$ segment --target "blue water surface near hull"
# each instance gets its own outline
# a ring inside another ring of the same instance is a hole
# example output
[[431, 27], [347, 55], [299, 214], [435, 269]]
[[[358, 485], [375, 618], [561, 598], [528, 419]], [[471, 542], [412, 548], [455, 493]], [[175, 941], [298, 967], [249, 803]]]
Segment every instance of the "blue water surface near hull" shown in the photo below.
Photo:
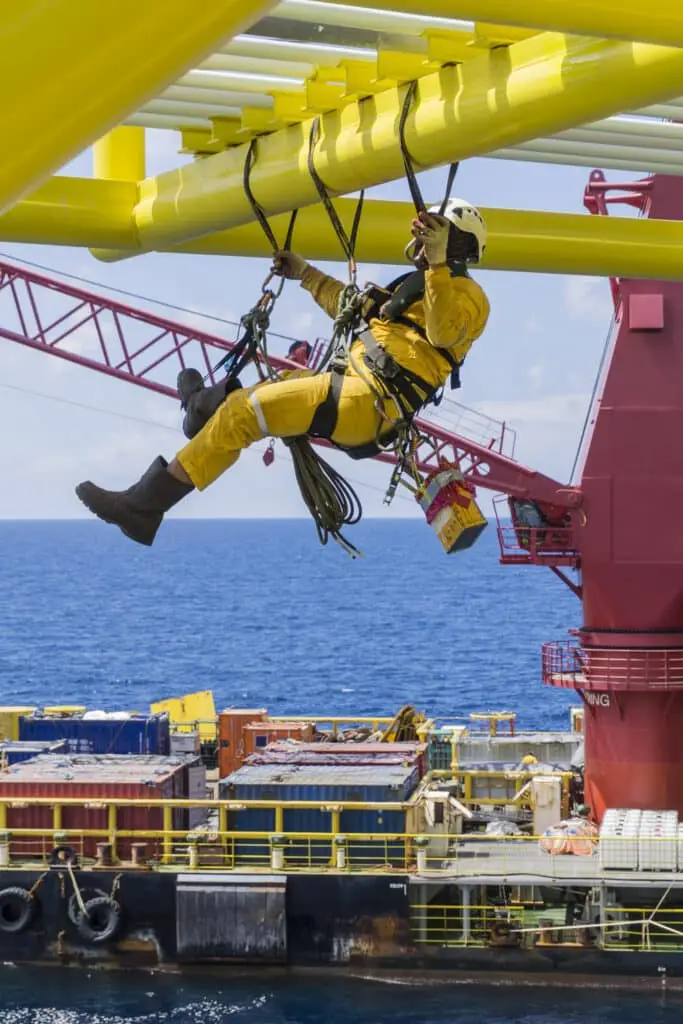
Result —
[[0, 967], [0, 1007], [2, 1024], [242, 1024], [426, 1024], [643, 1024], [678, 1024], [683, 1016], [683, 995], [676, 993], [635, 993], [608, 989], [584, 989], [578, 981], [572, 987], [554, 988], [428, 984], [404, 984], [397, 978], [383, 983], [346, 979], [292, 977], [283, 980], [228, 978], [218, 980], [212, 976], [170, 977], [154, 973], [144, 975], [104, 974], [63, 970], [34, 971]]

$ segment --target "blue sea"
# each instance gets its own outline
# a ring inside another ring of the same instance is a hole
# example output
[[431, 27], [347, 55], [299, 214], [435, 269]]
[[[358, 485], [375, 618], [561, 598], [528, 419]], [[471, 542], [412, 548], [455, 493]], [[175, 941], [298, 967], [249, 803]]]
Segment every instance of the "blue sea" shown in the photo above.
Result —
[[[539, 646], [580, 624], [580, 602], [548, 569], [500, 566], [493, 524], [472, 550], [448, 557], [422, 521], [365, 521], [348, 533], [365, 554], [353, 561], [333, 543], [321, 548], [310, 521], [170, 521], [165, 523], [152, 550], [138, 547], [101, 522], [0, 522], [1, 589], [0, 674], [2, 704], [84, 703], [92, 707], [146, 709], [151, 701], [204, 688], [213, 688], [217, 705], [267, 706], [272, 713], [392, 713], [409, 702], [437, 717], [463, 717], [476, 710], [514, 709], [520, 727], [567, 728], [571, 694], [542, 687]], [[666, 993], [625, 995], [602, 985], [593, 989], [444, 986], [426, 978], [423, 985], [335, 979], [218, 975], [168, 978], [157, 972], [132, 976], [46, 969], [38, 973], [0, 965], [0, 1021], [5, 1024], [319, 1024], [622, 1024], [679, 1022], [683, 1016], [681, 997]]]
[[568, 728], [571, 694], [542, 687], [540, 676], [540, 648], [543, 641], [562, 638], [580, 622], [580, 602], [547, 568], [500, 566], [493, 523], [471, 550], [447, 557], [432, 531], [420, 520], [367, 520], [348, 532], [365, 557], [352, 560], [333, 542], [321, 547], [310, 521], [167, 521], [151, 550], [131, 543], [114, 527], [90, 520], [67, 522], [0, 522], [2, 629], [0, 633], [0, 680], [4, 703], [82, 703], [101, 708], [145, 709], [150, 701], [208, 687], [214, 691], [217, 706], [267, 706], [272, 713], [391, 713], [410, 702], [434, 715], [454, 717], [489, 708], [517, 710], [519, 727]]

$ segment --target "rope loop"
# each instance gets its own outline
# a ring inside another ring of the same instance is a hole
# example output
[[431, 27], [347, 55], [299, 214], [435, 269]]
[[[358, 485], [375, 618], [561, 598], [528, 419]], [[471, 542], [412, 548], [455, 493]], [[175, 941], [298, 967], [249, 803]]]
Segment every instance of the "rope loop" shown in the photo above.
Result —
[[352, 225], [351, 231], [348, 235], [331, 200], [327, 189], [320, 177], [315, 166], [315, 148], [320, 138], [320, 116], [313, 120], [309, 139], [308, 160], [308, 170], [347, 259], [350, 284], [356, 288], [357, 272], [355, 252], [364, 203], [365, 190], [361, 190]]
[[[428, 211], [415, 173], [411, 156], [407, 146], [405, 135], [407, 120], [417, 92], [418, 84], [417, 80], [412, 80], [409, 85], [407, 90], [399, 119], [398, 131], [400, 146], [406, 177], [413, 202], [418, 215]], [[450, 197], [460, 162], [450, 164], [444, 197], [440, 205], [439, 214], [443, 215]]]

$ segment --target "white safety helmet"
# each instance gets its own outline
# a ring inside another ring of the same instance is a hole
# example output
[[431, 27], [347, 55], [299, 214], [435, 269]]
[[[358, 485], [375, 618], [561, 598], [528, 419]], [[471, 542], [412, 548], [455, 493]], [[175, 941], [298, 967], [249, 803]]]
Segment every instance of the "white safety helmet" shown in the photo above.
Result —
[[457, 198], [451, 198], [447, 202], [442, 212], [441, 206], [433, 206], [427, 211], [431, 214], [442, 214], [457, 228], [474, 236], [477, 244], [477, 252], [467, 262], [479, 262], [484, 254], [486, 247], [486, 227], [484, 219], [478, 209], [463, 199]]

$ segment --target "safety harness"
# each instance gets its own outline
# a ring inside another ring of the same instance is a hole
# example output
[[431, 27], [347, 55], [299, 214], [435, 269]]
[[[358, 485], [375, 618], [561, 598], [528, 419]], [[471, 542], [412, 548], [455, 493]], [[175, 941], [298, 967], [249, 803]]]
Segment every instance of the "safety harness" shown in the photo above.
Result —
[[[376, 342], [370, 328], [354, 336], [354, 341], [361, 341], [364, 347], [363, 360], [370, 371], [384, 386], [389, 394], [397, 403], [405, 420], [411, 420], [420, 409], [431, 402], [438, 404], [440, 387], [435, 387], [399, 363]], [[400, 276], [384, 288], [372, 285], [364, 292], [369, 304], [364, 311], [364, 322], [369, 326], [372, 320], [381, 317], [387, 322], [398, 323], [419, 335], [422, 340], [429, 343], [427, 332], [418, 322], [408, 315], [411, 307], [423, 299], [425, 287], [425, 271], [414, 271]], [[315, 413], [309, 429], [309, 436], [330, 440], [336, 427], [339, 405], [346, 369], [333, 367], [328, 394]], [[355, 460], [375, 457], [386, 445], [396, 440], [398, 430], [394, 428], [382, 437], [382, 446], [375, 442], [355, 447], [334, 444]], [[461, 388], [460, 369], [462, 365], [447, 349], [439, 349], [438, 353], [451, 366], [450, 385], [451, 390]], [[452, 276], [467, 276], [466, 268], [462, 264], [452, 263], [450, 267]]]

